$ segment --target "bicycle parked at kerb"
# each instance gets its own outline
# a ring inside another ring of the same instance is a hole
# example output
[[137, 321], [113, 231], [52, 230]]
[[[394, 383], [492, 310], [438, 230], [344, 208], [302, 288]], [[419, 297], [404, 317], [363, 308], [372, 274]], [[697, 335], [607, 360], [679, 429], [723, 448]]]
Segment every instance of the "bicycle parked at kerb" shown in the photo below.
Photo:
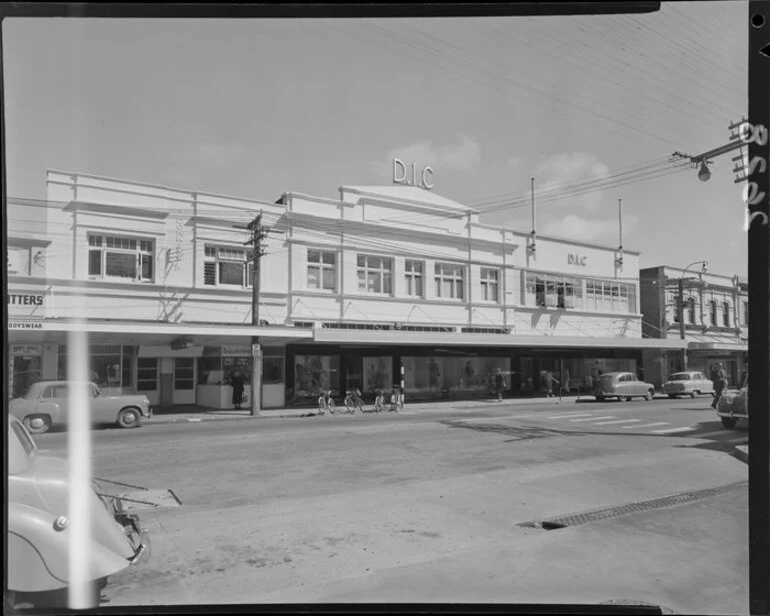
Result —
[[336, 414], [335, 403], [333, 397], [333, 390], [322, 390], [318, 399], [318, 403], [319, 415], [324, 415], [328, 409], [330, 414]]
[[360, 390], [356, 388], [356, 389], [347, 391], [344, 403], [347, 410], [346, 412], [350, 414], [355, 414], [356, 410], [360, 410], [363, 414], [365, 410], [365, 405]]
[[390, 396], [390, 412], [398, 412], [399, 408], [403, 409], [403, 400], [401, 392], [400, 387], [394, 384]]

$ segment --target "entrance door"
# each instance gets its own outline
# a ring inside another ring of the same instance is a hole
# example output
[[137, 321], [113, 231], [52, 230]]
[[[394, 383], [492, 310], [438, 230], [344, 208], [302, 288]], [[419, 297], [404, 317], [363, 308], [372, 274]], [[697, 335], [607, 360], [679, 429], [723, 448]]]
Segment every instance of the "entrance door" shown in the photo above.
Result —
[[174, 358], [174, 383], [173, 404], [194, 404], [196, 399], [195, 393], [195, 358]]
[[14, 355], [11, 356], [12, 366], [11, 372], [12, 378], [12, 397], [18, 397], [23, 395], [31, 385], [41, 379], [41, 357], [38, 355]]
[[156, 406], [161, 403], [160, 394], [159, 371], [159, 363], [158, 358], [151, 358], [146, 357], [137, 359], [137, 392], [146, 395], [150, 401], [151, 405]]

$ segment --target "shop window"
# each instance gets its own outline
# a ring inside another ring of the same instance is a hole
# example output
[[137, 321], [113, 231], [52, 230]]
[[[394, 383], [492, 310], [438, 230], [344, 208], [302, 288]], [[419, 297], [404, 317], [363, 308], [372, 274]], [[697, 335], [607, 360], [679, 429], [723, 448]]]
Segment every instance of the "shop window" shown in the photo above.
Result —
[[105, 279], [146, 281], [150, 283], [153, 279], [154, 245], [153, 240], [146, 240], [117, 236], [108, 235], [88, 234], [89, 247], [88, 268], [88, 275]]
[[499, 302], [499, 271], [496, 269], [481, 267], [481, 300], [486, 301], [495, 302]]
[[137, 391], [158, 391], [158, 362], [157, 358], [137, 358]]
[[715, 300], [711, 300], [709, 303], [710, 323], [712, 327], [717, 327], [717, 303]]
[[687, 306], [689, 323], [693, 326], [696, 322], [696, 303], [695, 298], [691, 297], [687, 301]]
[[189, 390], [194, 389], [195, 384], [194, 371], [195, 358], [180, 358], [178, 357], [174, 359], [174, 390]]
[[420, 298], [424, 297], [424, 265], [423, 261], [405, 260], [405, 271], [406, 293], [407, 296]]
[[[132, 345], [110, 345], [96, 344], [89, 346], [87, 371], [88, 379], [101, 388], [107, 388], [132, 389], [134, 382], [134, 365], [133, 360], [135, 356], [136, 347]], [[67, 372], [68, 366], [67, 345], [59, 345], [58, 352], [58, 378], [63, 380], [70, 378]]]
[[249, 258], [249, 250], [210, 246], [206, 245], [204, 252], [204, 285], [215, 286], [250, 287], [253, 273], [253, 264]]
[[436, 263], [434, 272], [435, 282], [435, 296], [439, 298], [464, 299], [464, 267], [460, 265], [443, 263]]
[[336, 253], [332, 252], [324, 252], [316, 250], [308, 250], [307, 257], [307, 285], [308, 289], [328, 290], [333, 291], [336, 289]]
[[294, 383], [295, 395], [300, 397], [317, 395], [321, 390], [332, 389], [339, 392], [339, 355], [296, 355], [294, 364], [295, 378]]
[[358, 255], [357, 259], [358, 277], [358, 290], [363, 293], [392, 295], [392, 280], [393, 260], [389, 258], [365, 255]]
[[222, 383], [227, 384], [231, 384], [230, 379], [238, 371], [245, 385], [251, 383], [252, 361], [251, 357], [222, 357], [222, 372], [223, 376]]
[[363, 393], [373, 393], [379, 389], [390, 389], [394, 383], [392, 369], [392, 356], [382, 356], [380, 357], [363, 357]]
[[265, 357], [263, 360], [263, 384], [281, 384], [285, 382], [284, 371], [284, 357]]
[[723, 302], [723, 327], [730, 327], [730, 306], [729, 302]]

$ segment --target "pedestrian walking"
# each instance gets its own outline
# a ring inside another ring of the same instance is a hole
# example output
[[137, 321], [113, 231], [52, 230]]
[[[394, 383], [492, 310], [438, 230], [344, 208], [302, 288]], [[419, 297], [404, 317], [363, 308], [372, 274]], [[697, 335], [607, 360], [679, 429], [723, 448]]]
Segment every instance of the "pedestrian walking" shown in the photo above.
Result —
[[570, 381], [570, 373], [566, 368], [562, 374], [562, 386], [567, 395], [571, 394]]
[[559, 381], [556, 379], [551, 371], [547, 371], [545, 375], [546, 394], [549, 398], [554, 396], [553, 391], [553, 387], [554, 383], [560, 385]]
[[713, 382], [715, 395], [710, 408], [716, 409], [726, 384], [726, 375], [722, 363], [718, 362], [715, 366], [712, 367], [711, 375], [711, 379]]
[[240, 409], [243, 402], [244, 385], [244, 381], [241, 375], [240, 371], [236, 370], [230, 378], [230, 383], [232, 387], [232, 403], [235, 409]]
[[495, 389], [497, 396], [498, 402], [502, 402], [504, 387], [505, 389], [505, 381], [502, 372], [500, 368], [498, 368], [495, 375], [494, 379], [495, 385]]

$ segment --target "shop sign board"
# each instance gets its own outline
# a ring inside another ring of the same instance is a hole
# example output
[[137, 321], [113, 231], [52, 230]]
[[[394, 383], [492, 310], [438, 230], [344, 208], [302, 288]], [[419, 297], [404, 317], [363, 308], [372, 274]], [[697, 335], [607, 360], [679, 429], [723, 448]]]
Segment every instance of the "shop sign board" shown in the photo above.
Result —
[[9, 320], [8, 325], [8, 330], [41, 330], [45, 329], [44, 322], [41, 318], [36, 320]]
[[44, 302], [45, 294], [42, 292], [8, 292], [7, 297], [8, 316], [12, 317], [31, 318], [44, 318]]
[[27, 344], [25, 345], [12, 345], [12, 356], [42, 356], [42, 345]]
[[567, 256], [567, 261], [568, 265], [577, 265], [583, 267], [587, 266], [587, 256], [582, 256], [578, 254], [569, 253]]
[[251, 357], [251, 348], [246, 345], [222, 345], [222, 357]]

